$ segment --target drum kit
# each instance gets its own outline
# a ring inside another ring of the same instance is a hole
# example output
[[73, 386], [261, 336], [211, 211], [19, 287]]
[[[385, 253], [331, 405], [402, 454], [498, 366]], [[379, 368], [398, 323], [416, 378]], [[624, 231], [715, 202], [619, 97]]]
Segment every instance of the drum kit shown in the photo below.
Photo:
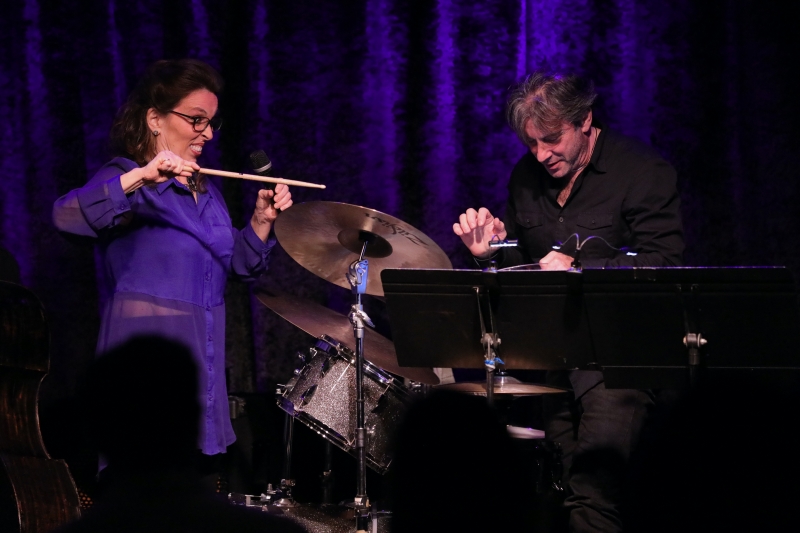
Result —
[[[284, 428], [285, 461], [281, 486], [261, 499], [275, 507], [292, 508], [295, 504], [290, 491], [294, 484], [290, 471], [293, 423], [297, 419], [334, 445], [354, 456], [357, 462], [357, 494], [347, 506], [353, 508], [357, 531], [366, 531], [369, 523], [375, 524], [377, 513], [370, 505], [366, 490], [366, 466], [383, 475], [391, 464], [391, 436], [413, 398], [414, 391], [437, 387], [469, 394], [487, 394], [486, 382], [452, 383], [441, 386], [433, 368], [399, 367], [393, 343], [375, 331], [366, 331], [365, 324], [373, 326], [362, 305], [362, 295], [383, 296], [380, 272], [387, 268], [452, 269], [450, 260], [437, 244], [416, 228], [390, 215], [368, 208], [342, 203], [319, 201], [299, 204], [280, 214], [275, 223], [275, 234], [283, 249], [299, 264], [322, 279], [351, 290], [353, 301], [348, 317], [312, 302], [264, 290], [255, 295], [261, 303], [292, 324], [315, 338], [315, 344], [300, 355], [303, 364], [287, 384], [279, 387], [277, 400], [286, 417]], [[503, 374], [494, 377], [493, 393], [507, 397], [559, 393], [564, 390], [521, 382]], [[542, 431], [511, 427], [514, 438], [543, 439]]]

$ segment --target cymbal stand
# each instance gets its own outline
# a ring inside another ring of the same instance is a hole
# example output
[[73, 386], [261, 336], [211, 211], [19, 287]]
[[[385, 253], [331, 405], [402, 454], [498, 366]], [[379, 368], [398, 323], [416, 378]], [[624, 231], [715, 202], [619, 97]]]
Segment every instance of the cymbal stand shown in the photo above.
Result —
[[[270, 484], [266, 494], [270, 502], [274, 505], [281, 508], [292, 508], [298, 506], [292, 495], [292, 489], [295, 485], [295, 481], [291, 475], [291, 471], [294, 425], [294, 416], [287, 411], [284, 414], [284, 427], [283, 436], [284, 458], [283, 468], [281, 481], [278, 489], [272, 489]], [[285, 385], [279, 385], [277, 392], [278, 396], [285, 390]]]
[[320, 477], [322, 489], [322, 506], [333, 505], [333, 495], [334, 476], [332, 468], [332, 446], [330, 441], [326, 440], [325, 443], [323, 472]]
[[280, 484], [280, 494], [282, 496], [273, 503], [278, 507], [289, 508], [298, 506], [292, 496], [292, 489], [295, 485], [295, 481], [291, 476], [291, 468], [293, 439], [294, 417], [285, 412], [284, 435], [284, 444], [285, 458], [283, 468], [283, 475]]
[[365, 409], [363, 385], [363, 369], [364, 357], [363, 352], [364, 322], [374, 328], [372, 321], [364, 311], [361, 301], [361, 295], [366, 293], [366, 288], [368, 276], [368, 261], [364, 259], [369, 240], [364, 240], [359, 259], [350, 265], [347, 278], [355, 297], [355, 301], [348, 316], [353, 327], [356, 350], [356, 404], [357, 408], [356, 421], [356, 447], [358, 468], [357, 475], [357, 492], [354, 502], [354, 507], [357, 523], [357, 532], [367, 531], [370, 518], [370, 506], [368, 497], [366, 493], [366, 444], [367, 435], [365, 424]]

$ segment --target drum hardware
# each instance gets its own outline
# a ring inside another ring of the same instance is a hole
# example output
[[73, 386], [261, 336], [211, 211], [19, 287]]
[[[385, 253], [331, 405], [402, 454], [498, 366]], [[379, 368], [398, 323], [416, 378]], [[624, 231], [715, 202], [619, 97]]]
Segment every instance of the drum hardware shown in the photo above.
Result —
[[565, 490], [563, 484], [563, 473], [562, 450], [560, 444], [543, 439], [537, 443], [537, 449], [542, 451], [537, 456], [537, 464], [539, 475], [536, 484], [536, 489], [537, 493], [554, 492], [563, 494]]
[[562, 479], [563, 473], [562, 450], [560, 444], [546, 439], [545, 432], [539, 429], [506, 424], [506, 428], [510, 437], [517, 442], [518, 447], [525, 450], [526, 455], [534, 458], [533, 469], [534, 467], [533, 477], [536, 494], [549, 493], [563, 498], [564, 488]]
[[[330, 336], [320, 335], [313, 347], [308, 349], [305, 365], [296, 370], [296, 374], [285, 386], [277, 398], [279, 407], [334, 445], [356, 458], [356, 423], [354, 415], [356, 373], [355, 368], [355, 356], [351, 350]], [[399, 379], [393, 377], [368, 361], [363, 361], [364, 384], [367, 442], [367, 466], [380, 474], [385, 474], [392, 460], [391, 443], [394, 429], [399, 423], [412, 399], [412, 395]]]
[[[351, 264], [348, 270], [347, 280], [350, 285], [354, 300], [349, 317], [351, 323], [356, 344], [355, 354], [356, 358], [356, 449], [358, 467], [357, 474], [357, 492], [354, 499], [353, 505], [356, 516], [356, 531], [366, 531], [372, 510], [366, 491], [366, 452], [368, 435], [365, 425], [365, 419], [363, 379], [364, 375], [363, 371], [364, 355], [363, 349], [364, 329], [365, 323], [374, 328], [374, 324], [363, 309], [361, 297], [366, 291], [368, 278], [369, 264], [365, 256], [370, 242], [376, 243], [380, 246], [387, 241], [362, 230], [359, 234], [359, 240], [363, 242], [359, 259]], [[385, 255], [391, 254], [391, 250]]]
[[[352, 327], [348, 317], [319, 304], [280, 293], [273, 290], [263, 289], [256, 293], [257, 299], [268, 308], [312, 337], [318, 338], [324, 335], [333, 338], [351, 351], [355, 350]], [[422, 367], [402, 367], [398, 364], [394, 343], [377, 332], [372, 331], [364, 339], [365, 358], [372, 364], [387, 372], [429, 385], [439, 384], [439, 380], [432, 368]], [[303, 354], [306, 359], [314, 358], [312, 353]], [[279, 218], [292, 211], [288, 210]]]
[[405, 379], [404, 382], [405, 386], [412, 395], [419, 396], [424, 396], [428, 394], [432, 386], [423, 383], [408, 379]]
[[322, 506], [333, 505], [333, 496], [334, 476], [332, 468], [332, 448], [330, 440], [325, 440], [324, 463], [323, 471], [320, 476], [322, 491]]
[[[374, 526], [377, 522], [377, 513], [370, 504], [366, 491], [367, 450], [375, 439], [375, 427], [366, 425], [364, 366], [370, 363], [365, 359], [365, 324], [374, 327], [370, 318], [364, 311], [361, 298], [364, 293], [383, 297], [380, 275], [381, 269], [395, 267], [440, 268], [453, 269], [450, 260], [434, 242], [414, 228], [384, 213], [358, 206], [329, 202], [310, 202], [294, 206], [275, 221], [275, 233], [284, 250], [301, 265], [315, 274], [342, 287], [351, 289], [353, 301], [348, 317], [354, 341], [355, 389], [355, 408], [354, 449], [357, 460], [357, 490], [353, 501], [350, 505], [355, 510], [357, 531], [366, 531], [371, 516]], [[302, 391], [301, 408], [305, 409], [320, 390], [317, 386]], [[438, 383], [438, 377], [426, 375], [424, 380], [410, 375], [409, 369], [399, 369], [398, 375], [434, 384]], [[371, 271], [367, 257], [377, 259]], [[390, 378], [384, 381], [388, 389], [394, 379]], [[298, 407], [295, 398], [291, 407], [294, 412]], [[304, 377], [302, 373], [298, 376], [298, 386]], [[390, 360], [396, 366], [396, 356]], [[386, 398], [382, 393], [378, 399]]]
[[[266, 493], [261, 495], [271, 504], [281, 508], [290, 508], [298, 506], [292, 496], [292, 489], [295, 485], [295, 481], [291, 475], [294, 417], [285, 411], [284, 420], [283, 445], [284, 449], [283, 473], [278, 490], [273, 490], [270, 483]], [[279, 385], [275, 393], [280, 396], [285, 390], [287, 385]]]
[[562, 479], [563, 475], [562, 448], [558, 443], [545, 439], [543, 431], [532, 428], [526, 428], [514, 426], [507, 426], [509, 433], [518, 448], [529, 458], [534, 458], [531, 466], [535, 494], [548, 494], [558, 497], [564, 497], [565, 490]]

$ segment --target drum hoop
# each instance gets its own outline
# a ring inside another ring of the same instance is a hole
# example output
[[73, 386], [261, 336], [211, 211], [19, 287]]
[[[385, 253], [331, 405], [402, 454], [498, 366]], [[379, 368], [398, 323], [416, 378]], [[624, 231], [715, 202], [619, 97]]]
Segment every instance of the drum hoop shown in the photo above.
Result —
[[[355, 366], [355, 354], [351, 349], [332, 337], [326, 334], [322, 334], [317, 339], [316, 347], [324, 349], [324, 347], [319, 346], [320, 342], [326, 344], [335, 350], [335, 355], [326, 350], [325, 351], [332, 356], [343, 358], [350, 366]], [[365, 358], [363, 362], [364, 364], [364, 371], [374, 377], [380, 382], [385, 385], [389, 385], [396, 381], [394, 377], [379, 367], [375, 365]]]

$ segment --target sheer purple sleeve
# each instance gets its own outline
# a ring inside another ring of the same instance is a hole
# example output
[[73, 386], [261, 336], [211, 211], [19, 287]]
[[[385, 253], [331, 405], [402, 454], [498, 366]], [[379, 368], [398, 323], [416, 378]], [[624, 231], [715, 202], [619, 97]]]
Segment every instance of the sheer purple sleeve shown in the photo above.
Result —
[[233, 255], [231, 263], [232, 273], [235, 277], [244, 281], [252, 281], [258, 278], [268, 267], [269, 256], [277, 241], [273, 233], [265, 243], [258, 237], [249, 222], [242, 230], [234, 230], [234, 236], [235, 242]]
[[91, 237], [97, 237], [97, 232], [104, 228], [112, 227], [119, 222], [119, 217], [130, 210], [131, 205], [120, 184], [120, 175], [136, 167], [135, 163], [125, 159], [117, 158], [100, 169], [90, 181], [82, 187], [69, 192], [54, 202], [52, 217], [54, 224], [60, 231]]

